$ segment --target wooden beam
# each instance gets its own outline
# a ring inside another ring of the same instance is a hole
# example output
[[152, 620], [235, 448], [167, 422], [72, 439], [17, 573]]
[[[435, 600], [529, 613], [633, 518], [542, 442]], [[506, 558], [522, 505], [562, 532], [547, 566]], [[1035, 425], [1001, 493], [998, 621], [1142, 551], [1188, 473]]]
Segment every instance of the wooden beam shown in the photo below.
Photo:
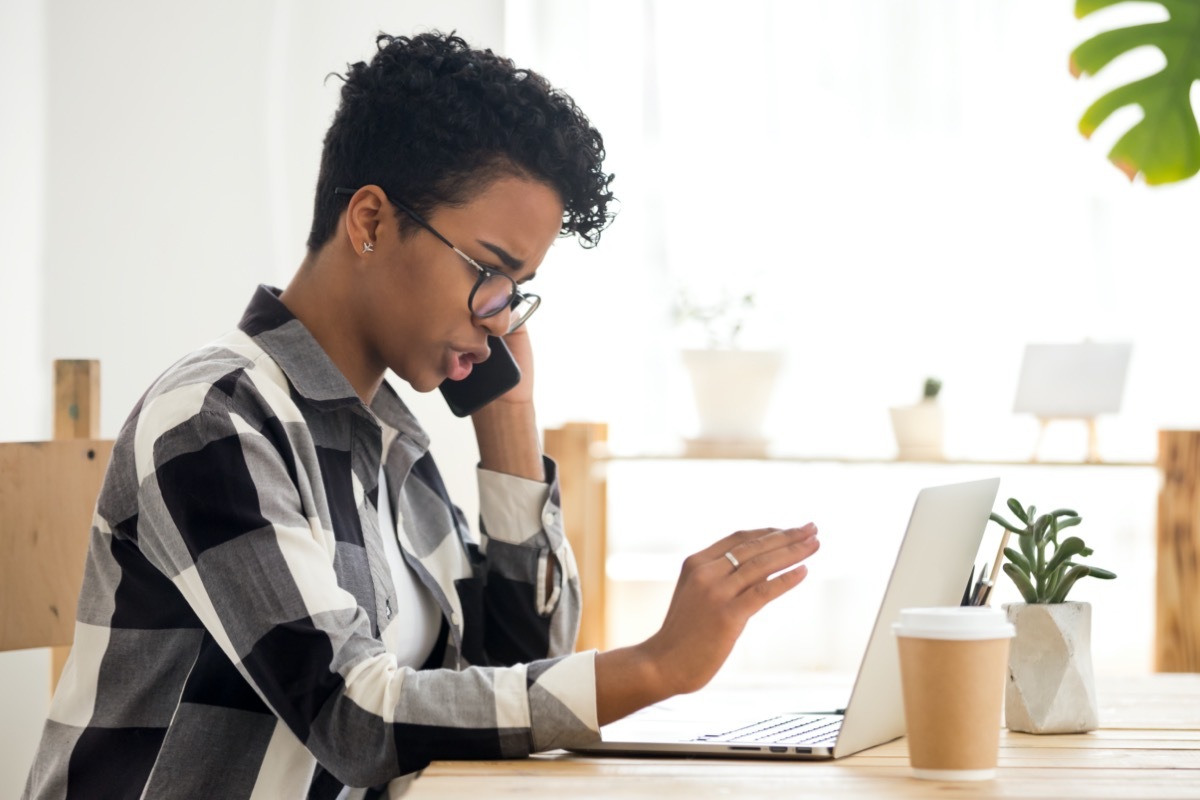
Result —
[[1159, 431], [1159, 465], [1162, 475], [1158, 507], [1157, 549], [1155, 668], [1161, 672], [1200, 672], [1200, 431], [1165, 431]]
[[100, 422], [100, 366], [98, 360], [56, 360], [54, 364], [55, 382], [54, 440], [99, 439]]
[[48, 646], [67, 651], [73, 638], [76, 606], [81, 584], [95, 502], [112, 449], [112, 441], [79, 440], [0, 444], [0, 609], [0, 651]]
[[577, 643], [577, 650], [605, 649], [607, 637], [606, 610], [607, 578], [606, 568], [607, 488], [602, 463], [594, 457], [594, 448], [603, 446], [607, 439], [607, 425], [598, 423], [569, 423], [558, 429], [547, 429], [544, 433], [544, 451], [558, 463], [564, 528], [576, 558], [583, 598], [582, 618]]
[[[97, 440], [100, 435], [100, 365], [98, 360], [55, 360], [55, 395], [54, 440]], [[51, 648], [51, 690], [56, 686], [70, 652], [70, 641], [67, 645]], [[100, 489], [97, 483], [95, 490], [87, 494], [93, 505]], [[89, 512], [86, 525], [78, 530], [82, 532], [90, 531], [91, 516]], [[75, 605], [73, 601], [70, 606], [72, 612], [70, 621], [73, 626]], [[108, 462], [107, 456], [102, 460], [101, 477]], [[83, 580], [80, 572], [80, 580], [76, 582], [76, 595]], [[84, 542], [85, 553], [87, 539], [85, 535]]]

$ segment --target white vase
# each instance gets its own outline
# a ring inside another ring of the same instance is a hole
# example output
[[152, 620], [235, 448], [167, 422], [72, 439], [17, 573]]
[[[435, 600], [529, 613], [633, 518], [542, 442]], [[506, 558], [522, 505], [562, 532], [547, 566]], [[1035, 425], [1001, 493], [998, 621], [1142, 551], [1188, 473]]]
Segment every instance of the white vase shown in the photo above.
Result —
[[1090, 648], [1091, 608], [1089, 603], [1068, 602], [1056, 604], [1009, 604], [1005, 606], [1009, 620], [1017, 629], [1010, 651], [1005, 703], [1006, 725], [1011, 730], [1038, 734], [1087, 732], [1098, 727], [1098, 712]]
[[907, 460], [939, 460], [943, 458], [943, 415], [941, 407], [935, 400], [927, 399], [913, 405], [890, 408], [891, 421], [898, 448], [897, 458]]
[[683, 350], [682, 357], [690, 375], [699, 418], [701, 439], [734, 443], [761, 441], [764, 421], [782, 361], [782, 354], [777, 351], [760, 351], [707, 349], [703, 350]]

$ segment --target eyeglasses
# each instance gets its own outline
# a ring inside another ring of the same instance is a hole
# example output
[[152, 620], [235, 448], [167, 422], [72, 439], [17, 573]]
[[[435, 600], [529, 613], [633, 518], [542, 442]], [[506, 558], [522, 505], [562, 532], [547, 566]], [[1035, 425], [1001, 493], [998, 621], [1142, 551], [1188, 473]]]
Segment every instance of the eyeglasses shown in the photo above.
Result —
[[[477, 271], [478, 276], [468, 298], [468, 308], [474, 316], [484, 319], [498, 315], [507, 307], [510, 312], [510, 319], [506, 334], [511, 333], [521, 327], [540, 305], [541, 298], [535, 294], [521, 292], [513, 279], [507, 274], [480, 264], [458, 248], [426, 221], [423, 217], [403, 203], [389, 197], [389, 202], [402, 211], [421, 227], [437, 238]], [[345, 188], [334, 188], [334, 194], [352, 196], [356, 190]]]

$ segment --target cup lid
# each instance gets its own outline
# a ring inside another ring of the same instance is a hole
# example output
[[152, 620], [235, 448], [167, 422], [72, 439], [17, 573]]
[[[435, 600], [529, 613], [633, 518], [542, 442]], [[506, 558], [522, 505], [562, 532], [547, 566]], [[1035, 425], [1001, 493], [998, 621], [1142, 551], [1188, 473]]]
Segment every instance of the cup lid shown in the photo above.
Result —
[[895, 636], [956, 640], [976, 640], [1014, 637], [1016, 628], [1007, 620], [1007, 614], [1001, 609], [984, 606], [955, 606], [949, 607], [909, 608], [900, 610], [899, 620], [892, 625]]

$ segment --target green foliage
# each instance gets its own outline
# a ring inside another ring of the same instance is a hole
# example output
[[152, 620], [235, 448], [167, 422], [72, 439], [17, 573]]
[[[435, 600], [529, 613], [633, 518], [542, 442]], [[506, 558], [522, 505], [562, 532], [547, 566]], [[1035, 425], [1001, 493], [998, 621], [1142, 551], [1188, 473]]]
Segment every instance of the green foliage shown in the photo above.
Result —
[[708, 348], [735, 348], [745, 322], [755, 307], [755, 298], [752, 292], [735, 295], [724, 293], [718, 300], [708, 303], [699, 302], [686, 290], [681, 290], [674, 309], [674, 317], [677, 324], [685, 325], [692, 324], [700, 327]]
[[[1093, 75], [1120, 55], [1142, 46], [1158, 47], [1166, 59], [1166, 65], [1161, 71], [1108, 92], [1093, 103], [1084, 113], [1079, 123], [1079, 131], [1087, 138], [1117, 109], [1134, 104], [1141, 106], [1145, 117], [1118, 139], [1108, 158], [1132, 180], [1140, 171], [1150, 185], [1186, 180], [1200, 171], [1200, 133], [1190, 100], [1190, 86], [1200, 78], [1200, 4], [1194, 0], [1150, 0], [1164, 7], [1170, 16], [1168, 20], [1102, 32], [1082, 43], [1071, 54], [1070, 69], [1074, 76]], [[1081, 19], [1096, 11], [1126, 0], [1076, 0], [1075, 15]]]
[[942, 381], [934, 377], [930, 377], [926, 379], [923, 390], [923, 397], [931, 401], [936, 399], [942, 387]]
[[1013, 497], [1006, 503], [1023, 528], [992, 512], [990, 519], [1018, 536], [1018, 550], [1008, 546], [1003, 550], [1008, 560], [1002, 567], [1028, 603], [1062, 603], [1073, 586], [1081, 578], [1089, 576], [1107, 580], [1117, 577], [1114, 573], [1100, 568], [1074, 563], [1073, 558], [1090, 556], [1094, 552], [1077, 536], [1070, 536], [1060, 543], [1058, 539], [1060, 532], [1081, 523], [1081, 517], [1071, 509], [1059, 509], [1037, 517], [1035, 506], [1025, 507]]

